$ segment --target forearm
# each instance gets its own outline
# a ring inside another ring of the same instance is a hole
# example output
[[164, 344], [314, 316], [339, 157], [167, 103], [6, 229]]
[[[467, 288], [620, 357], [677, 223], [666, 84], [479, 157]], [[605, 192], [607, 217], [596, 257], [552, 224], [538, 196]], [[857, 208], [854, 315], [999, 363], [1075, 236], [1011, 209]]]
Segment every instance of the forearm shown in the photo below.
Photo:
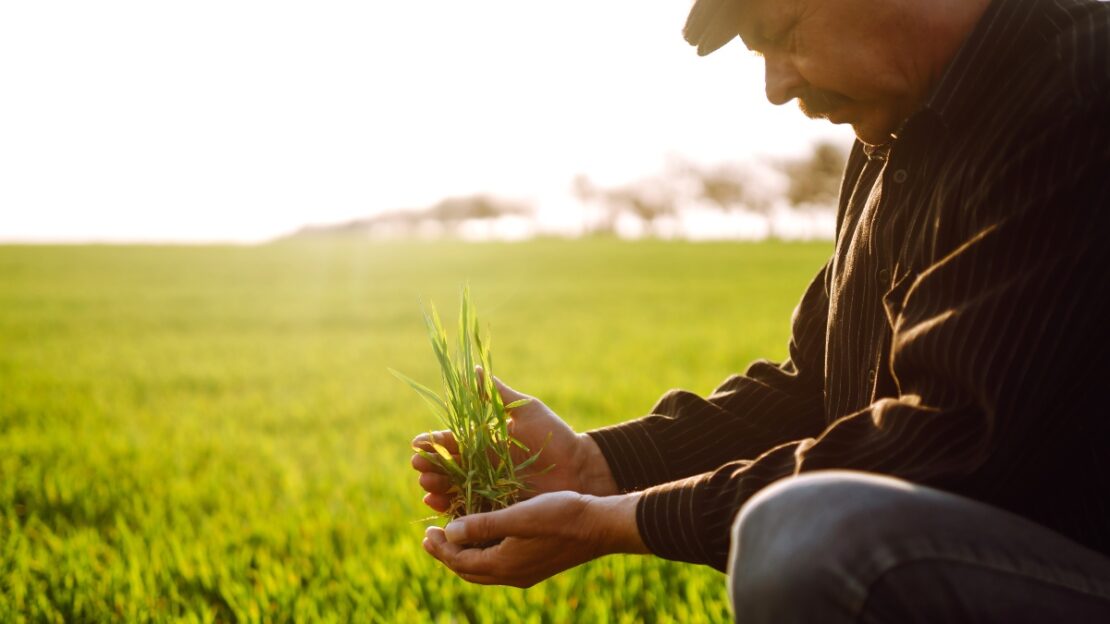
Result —
[[788, 360], [778, 365], [765, 361], [754, 362], [744, 374], [731, 376], [704, 398], [692, 392], [673, 390], [663, 396], [647, 416], [589, 432], [607, 460], [613, 478], [619, 491], [636, 491], [713, 470], [728, 462], [753, 459], [769, 449], [784, 443], [817, 435], [827, 426], [824, 401], [824, 353], [828, 312], [828, 300], [825, 287], [826, 266], [811, 282], [794, 316]]
[[603, 453], [618, 492], [637, 491], [710, 471], [731, 461], [750, 460], [783, 443], [819, 435], [826, 425], [821, 384], [798, 373], [791, 360], [780, 367], [762, 361], [753, 364], [745, 375], [734, 375], [706, 398], [684, 391], [670, 391], [655, 405], [650, 416], [587, 432]]

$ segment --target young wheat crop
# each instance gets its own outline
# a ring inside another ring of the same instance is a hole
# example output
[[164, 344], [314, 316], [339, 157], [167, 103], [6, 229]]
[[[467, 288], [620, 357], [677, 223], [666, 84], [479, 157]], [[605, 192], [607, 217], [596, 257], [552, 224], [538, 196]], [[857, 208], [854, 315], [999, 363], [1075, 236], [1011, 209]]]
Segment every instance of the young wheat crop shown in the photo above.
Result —
[[[444, 516], [450, 518], [504, 508], [516, 502], [526, 488], [521, 476], [523, 471], [538, 460], [541, 451], [534, 452], [509, 434], [510, 411], [528, 403], [530, 398], [504, 404], [493, 380], [493, 366], [488, 336], [484, 338], [467, 287], [463, 292], [459, 315], [457, 347], [454, 353], [450, 353], [448, 337], [434, 306], [424, 312], [425, 320], [442, 379], [442, 396], [424, 385], [392, 369], [393, 374], [411, 386], [427, 403], [454, 437], [458, 447], [457, 457], [437, 441], [431, 440], [432, 452], [415, 447], [416, 452], [441, 468], [451, 480], [454, 497]], [[514, 464], [512, 451], [514, 446], [529, 454], [522, 461]]]

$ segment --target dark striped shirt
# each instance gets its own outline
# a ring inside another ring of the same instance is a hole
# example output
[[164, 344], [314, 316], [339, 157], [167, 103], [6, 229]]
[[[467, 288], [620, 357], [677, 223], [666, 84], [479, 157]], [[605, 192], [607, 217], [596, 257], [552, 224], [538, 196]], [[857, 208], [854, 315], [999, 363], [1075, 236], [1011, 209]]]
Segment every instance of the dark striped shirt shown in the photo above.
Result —
[[849, 468], [888, 474], [966, 495], [1025, 515], [1103, 553], [1110, 553], [1110, 205], [1110, 5], [1088, 0], [996, 0], [987, 10], [920, 111], [906, 121], [887, 151], [853, 147], [841, 192], [835, 253], [806, 290], [794, 314], [788, 361], [778, 364], [761, 361], [727, 380], [706, 399], [682, 390], [666, 393], [647, 417], [590, 432], [601, 448], [622, 491], [646, 490], [636, 511], [639, 530], [648, 547], [659, 556], [724, 568], [729, 547], [729, 528], [738, 510], [753, 494], [779, 478], [816, 469]]

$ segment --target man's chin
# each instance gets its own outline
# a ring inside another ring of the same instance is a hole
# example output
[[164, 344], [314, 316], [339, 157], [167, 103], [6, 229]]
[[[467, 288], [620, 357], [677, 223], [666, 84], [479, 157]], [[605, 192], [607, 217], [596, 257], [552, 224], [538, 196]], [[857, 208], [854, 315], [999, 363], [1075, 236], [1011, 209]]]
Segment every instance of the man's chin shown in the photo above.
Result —
[[800, 101], [799, 106], [802, 112], [811, 119], [823, 119], [838, 125], [847, 124], [851, 125], [858, 139], [862, 142], [869, 145], [881, 145], [891, 142], [895, 126], [886, 119], [872, 114], [868, 114], [867, 110], [849, 101], [839, 103], [826, 111], [818, 110]]
[[[856, 136], [862, 143], [873, 146], [882, 145], [891, 142], [894, 129], [887, 124], [883, 123], [876, 123], [872, 120], [864, 120], [851, 121], [851, 124]], [[844, 123], [848, 120], [843, 120], [835, 123]]]

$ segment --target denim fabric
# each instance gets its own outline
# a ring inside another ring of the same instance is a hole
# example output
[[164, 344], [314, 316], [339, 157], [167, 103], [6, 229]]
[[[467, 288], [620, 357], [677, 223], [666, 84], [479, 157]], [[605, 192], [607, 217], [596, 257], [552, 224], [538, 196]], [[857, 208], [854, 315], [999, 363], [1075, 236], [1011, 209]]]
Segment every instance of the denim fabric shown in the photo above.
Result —
[[753, 497], [742, 509], [733, 525], [728, 568], [730, 593], [736, 621], [743, 624], [808, 622], [835, 623], [992, 622], [1020, 624], [1026, 622], [1110, 622], [1110, 559], [1020, 516], [962, 497], [888, 477], [848, 471], [826, 471], [781, 480]]

